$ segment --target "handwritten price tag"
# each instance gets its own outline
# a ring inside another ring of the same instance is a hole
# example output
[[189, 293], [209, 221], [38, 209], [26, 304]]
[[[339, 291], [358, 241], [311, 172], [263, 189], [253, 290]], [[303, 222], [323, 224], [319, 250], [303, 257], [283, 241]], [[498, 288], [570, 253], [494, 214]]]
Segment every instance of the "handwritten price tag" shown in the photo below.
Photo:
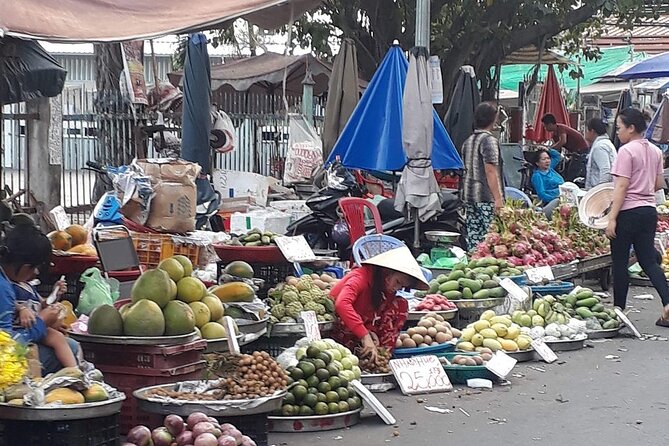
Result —
[[511, 357], [505, 353], [501, 351], [497, 351], [493, 356], [491, 360], [486, 363], [486, 368], [499, 377], [505, 379], [506, 377], [516, 365], [517, 361], [516, 359]]
[[546, 363], [550, 363], [555, 362], [558, 358], [554, 351], [548, 346], [545, 343], [542, 339], [531, 340], [531, 344], [534, 349], [542, 358]]
[[539, 267], [525, 270], [525, 273], [528, 278], [529, 282], [534, 283], [541, 283], [545, 279], [550, 281], [554, 280], [554, 275], [550, 266], [542, 266], [544, 267]]
[[316, 314], [314, 311], [304, 311], [300, 313], [301, 317], [304, 322], [305, 330], [307, 339], [311, 341], [317, 340], [321, 340], [321, 336]]
[[230, 316], [224, 316], [223, 320], [227, 335], [228, 333], [227, 340], [228, 348], [230, 353], [238, 355], [240, 354], [240, 348], [235, 334], [234, 321]]
[[450, 391], [453, 387], [436, 355], [420, 356], [410, 358], [396, 359], [390, 360], [390, 366], [393, 373], [399, 384], [402, 391], [405, 395]]
[[292, 263], [297, 262], [307, 262], [315, 260], [316, 256], [306, 240], [302, 235], [292, 237], [284, 236], [275, 238], [275, 242], [287, 260]]

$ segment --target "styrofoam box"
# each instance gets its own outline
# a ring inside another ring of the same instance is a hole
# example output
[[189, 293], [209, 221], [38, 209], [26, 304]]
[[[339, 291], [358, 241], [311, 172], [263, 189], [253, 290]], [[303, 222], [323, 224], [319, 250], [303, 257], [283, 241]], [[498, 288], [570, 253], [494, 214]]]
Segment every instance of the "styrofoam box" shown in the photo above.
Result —
[[306, 205], [306, 200], [284, 200], [280, 201], [274, 201], [269, 203], [269, 207], [282, 211], [291, 216], [291, 223], [292, 223], [312, 213], [311, 209]]
[[235, 213], [230, 218], [230, 232], [239, 235], [247, 233], [250, 230], [256, 228], [262, 231], [270, 231], [279, 234], [285, 234], [287, 226], [291, 223], [291, 215], [278, 211], [271, 211], [261, 210], [244, 213]]

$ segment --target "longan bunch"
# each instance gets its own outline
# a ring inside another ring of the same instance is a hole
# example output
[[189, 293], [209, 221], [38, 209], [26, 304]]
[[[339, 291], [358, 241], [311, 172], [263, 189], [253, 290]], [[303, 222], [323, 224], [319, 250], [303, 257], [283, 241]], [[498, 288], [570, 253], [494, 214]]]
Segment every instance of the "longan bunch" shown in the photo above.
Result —
[[286, 388], [287, 384], [287, 376], [284, 371], [274, 359], [266, 352], [260, 352], [256, 351], [249, 355], [239, 355], [235, 372], [230, 374], [226, 377], [222, 377], [217, 387], [225, 391], [225, 395], [222, 399], [249, 399], [267, 396], [272, 394], [278, 390]]

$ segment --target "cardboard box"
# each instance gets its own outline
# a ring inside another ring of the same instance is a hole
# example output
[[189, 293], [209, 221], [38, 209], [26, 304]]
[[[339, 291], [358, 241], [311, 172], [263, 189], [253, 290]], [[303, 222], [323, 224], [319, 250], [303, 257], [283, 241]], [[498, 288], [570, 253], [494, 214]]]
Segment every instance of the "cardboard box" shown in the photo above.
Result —
[[148, 159], [144, 160], [136, 160], [135, 164], [140, 167], [151, 180], [155, 195], [151, 201], [150, 210], [146, 225], [151, 228], [162, 232], [179, 233], [189, 232], [195, 230], [195, 224], [197, 193], [195, 181], [199, 174], [201, 169], [198, 164], [181, 160], [161, 159]]
[[236, 213], [231, 216], [230, 221], [230, 231], [232, 234], [241, 235], [246, 233], [252, 229], [258, 229], [262, 231], [270, 231], [279, 234], [285, 234], [287, 226], [291, 223], [291, 215], [278, 211], [259, 210], [246, 213]]

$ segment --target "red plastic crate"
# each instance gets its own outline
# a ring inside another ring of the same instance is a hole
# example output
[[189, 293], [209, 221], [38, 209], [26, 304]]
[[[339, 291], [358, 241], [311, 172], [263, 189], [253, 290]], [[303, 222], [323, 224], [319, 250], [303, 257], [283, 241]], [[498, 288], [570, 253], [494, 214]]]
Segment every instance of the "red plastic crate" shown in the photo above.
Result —
[[100, 368], [105, 366], [122, 367], [141, 369], [171, 369], [200, 361], [207, 344], [206, 340], [199, 339], [188, 343], [176, 345], [160, 346], [120, 345], [82, 342], [81, 345], [85, 359]]
[[126, 399], [122, 405], [120, 417], [120, 434], [125, 434], [133, 427], [141, 424], [151, 428], [162, 425], [164, 416], [145, 412], [140, 410], [138, 400], [133, 396], [133, 392], [140, 388], [163, 384], [168, 384], [183, 381], [202, 379], [207, 361], [199, 361], [194, 363], [171, 369], [144, 369], [103, 366], [98, 367], [103, 373], [105, 382], [126, 394]]

